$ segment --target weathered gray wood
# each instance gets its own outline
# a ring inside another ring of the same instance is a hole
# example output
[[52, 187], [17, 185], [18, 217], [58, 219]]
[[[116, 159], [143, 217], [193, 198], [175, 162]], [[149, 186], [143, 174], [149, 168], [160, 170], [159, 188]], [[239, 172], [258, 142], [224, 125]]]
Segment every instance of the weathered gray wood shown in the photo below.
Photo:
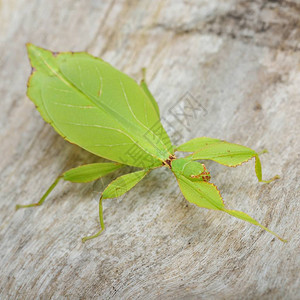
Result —
[[[0, 5], [0, 93], [1, 97], [0, 122], [0, 187], [0, 231], [1, 299], [63, 299], [95, 298], [106, 299], [299, 299], [300, 242], [298, 163], [299, 158], [300, 17], [300, 1], [216, 1], [91, 1], [1, 0]], [[106, 200], [104, 204], [104, 213], [107, 229], [101, 237], [85, 244], [81, 243], [80, 237], [98, 230], [97, 199], [102, 188], [112, 177], [95, 184], [81, 184], [61, 183], [51, 195], [43, 207], [15, 212], [15, 204], [36, 201], [59, 173], [71, 167], [100, 159], [66, 142], [45, 123], [26, 96], [26, 81], [30, 71], [24, 45], [27, 41], [58, 51], [85, 50], [103, 58], [138, 80], [141, 76], [141, 67], [147, 67], [149, 85], [160, 105], [163, 121], [174, 140], [185, 141], [191, 138], [205, 135], [243, 144], [258, 150], [269, 149], [270, 153], [262, 156], [264, 177], [268, 178], [278, 173], [282, 179], [269, 185], [257, 183], [252, 162], [232, 170], [212, 163], [206, 163], [212, 174], [212, 181], [220, 188], [228, 207], [245, 211], [290, 241], [285, 245], [266, 232], [221, 213], [201, 209], [187, 203], [180, 193], [172, 174], [166, 170], [157, 170], [121, 199]], [[173, 106], [178, 110], [182, 97], [188, 93], [184, 104], [200, 102], [194, 117], [185, 105], [187, 116], [180, 116], [180, 122], [175, 120]]]

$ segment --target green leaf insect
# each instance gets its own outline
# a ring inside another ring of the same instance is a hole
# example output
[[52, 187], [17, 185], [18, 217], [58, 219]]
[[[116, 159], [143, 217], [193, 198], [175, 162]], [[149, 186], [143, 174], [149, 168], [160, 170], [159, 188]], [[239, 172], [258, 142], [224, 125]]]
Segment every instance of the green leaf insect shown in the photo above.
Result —
[[[280, 177], [276, 176], [269, 180], [263, 180], [259, 154], [250, 148], [216, 139], [205, 137], [196, 138], [177, 147], [173, 146], [160, 121], [160, 114], [158, 105], [148, 88], [144, 78], [140, 85], [132, 79], [101, 59], [92, 56], [84, 52], [76, 53], [67, 52], [55, 53], [35, 46], [31, 44], [27, 44], [28, 55], [32, 66], [32, 73], [29, 79], [27, 95], [33, 101], [43, 118], [47, 122], [66, 140], [100, 157], [107, 159], [113, 162], [88, 164], [67, 171], [58, 177], [42, 197], [39, 202], [27, 205], [17, 205], [16, 209], [41, 205], [49, 194], [61, 179], [73, 182], [88, 182], [96, 180], [127, 165], [139, 168], [139, 170], [119, 177], [110, 183], [101, 194], [99, 204], [99, 216], [101, 228], [95, 235], [84, 237], [83, 241], [99, 236], [105, 228], [103, 218], [102, 199], [119, 197], [131, 189], [145, 177], [151, 170], [161, 167], [169, 168], [176, 177], [181, 192], [188, 201], [204, 208], [222, 211], [230, 215], [258, 226], [285, 242], [286, 241], [243, 212], [232, 210], [226, 208], [220, 193], [216, 186], [210, 182], [210, 174], [204, 165], [197, 161], [211, 160], [230, 167], [235, 167], [255, 157], [255, 171], [259, 182], [269, 183]], [[176, 158], [175, 151], [192, 153], [183, 158]]]

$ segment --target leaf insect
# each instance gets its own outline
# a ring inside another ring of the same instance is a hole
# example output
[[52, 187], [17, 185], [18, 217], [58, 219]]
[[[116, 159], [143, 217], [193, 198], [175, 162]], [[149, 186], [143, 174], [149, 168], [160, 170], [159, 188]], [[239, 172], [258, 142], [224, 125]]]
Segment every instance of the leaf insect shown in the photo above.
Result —
[[[103, 60], [83, 52], [75, 53], [68, 52], [56, 53], [40, 48], [32, 44], [27, 44], [28, 54], [33, 70], [28, 82], [27, 96], [33, 101], [44, 120], [50, 124], [63, 138], [98, 156], [107, 159], [113, 162], [88, 164], [71, 169], [59, 176], [37, 203], [16, 206], [16, 209], [41, 205], [60, 180], [75, 182], [88, 182], [96, 180], [127, 165], [140, 168], [140, 170], [118, 177], [105, 188], [100, 197], [99, 204], [99, 217], [101, 228], [96, 234], [82, 238], [82, 242], [99, 236], [105, 228], [103, 217], [102, 201], [105, 199], [119, 197], [131, 189], [154, 169], [162, 167], [170, 169], [176, 178], [181, 192], [188, 201], [200, 207], [220, 211], [258, 226], [285, 242], [286, 241], [245, 213], [235, 210], [227, 209], [220, 193], [216, 186], [210, 182], [210, 174], [204, 164], [197, 161], [211, 160], [226, 166], [235, 167], [255, 157], [255, 171], [259, 182], [269, 183], [280, 177], [276, 176], [268, 180], [263, 180], [259, 154], [253, 150], [247, 147], [217, 139], [206, 137], [195, 138], [179, 146], [173, 146], [168, 135], [160, 122], [160, 114], [158, 105], [148, 88], [144, 79], [139, 85], [131, 78], [119, 71]], [[183, 158], [176, 158], [175, 151], [192, 152]]]

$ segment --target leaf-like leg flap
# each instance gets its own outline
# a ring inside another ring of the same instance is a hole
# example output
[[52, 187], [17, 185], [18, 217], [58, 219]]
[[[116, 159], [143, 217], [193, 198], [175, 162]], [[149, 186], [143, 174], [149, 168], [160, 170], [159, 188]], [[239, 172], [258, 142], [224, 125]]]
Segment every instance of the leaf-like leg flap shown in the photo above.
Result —
[[69, 170], [64, 173], [63, 174], [63, 179], [67, 181], [76, 182], [90, 182], [98, 179], [114, 171], [123, 167], [124, 167], [124, 165], [119, 163], [92, 163], [94, 164], [89, 164], [80, 166]]
[[240, 145], [226, 142], [222, 141], [217, 143], [211, 144], [192, 154], [192, 158], [195, 160], [199, 160], [203, 159], [212, 160], [221, 164], [231, 167], [235, 167], [249, 160], [257, 155], [255, 151], [247, 147]]
[[107, 186], [103, 192], [102, 197], [103, 199], [114, 198], [118, 197], [124, 194], [131, 189], [147, 175], [150, 171], [151, 170], [145, 169], [147, 170], [143, 170], [130, 173], [119, 177], [113, 181]]
[[243, 220], [258, 226], [272, 234], [285, 243], [286, 241], [270, 230], [262, 225], [254, 219], [245, 213], [239, 211], [231, 210], [226, 209], [221, 195], [219, 191], [215, 185], [211, 183], [203, 181], [199, 182], [191, 181], [184, 176], [174, 173], [177, 178], [179, 186], [184, 196], [188, 201], [197, 205], [197, 206], [215, 210], [219, 210], [227, 213], [235, 217]]
[[[204, 137], [202, 138], [194, 139], [178, 147], [177, 150], [184, 151], [194, 151], [198, 147], [200, 148], [190, 156], [194, 160], [211, 160], [230, 167], [235, 167], [255, 157], [255, 169], [258, 180], [262, 182], [268, 183], [274, 180], [279, 178], [278, 174], [269, 180], [262, 180], [262, 176], [261, 165], [259, 157], [257, 152], [247, 147], [241, 145], [229, 143], [224, 141]], [[265, 150], [260, 153], [265, 153]]]
[[206, 137], [198, 137], [200, 138], [195, 138], [177, 147], [175, 147], [175, 151], [189, 152], [193, 152], [198, 151], [210, 145], [224, 142], [223, 140]]
[[192, 181], [181, 175], [175, 174], [177, 178], [179, 186], [185, 198], [190, 202], [195, 204], [200, 207], [216, 210], [224, 210], [225, 208], [221, 195], [217, 188], [214, 184], [208, 182], [202, 181]]
[[55, 187], [61, 179], [66, 181], [77, 182], [88, 182], [96, 180], [120, 168], [124, 166], [124, 165], [117, 163], [96, 163], [84, 165], [68, 170], [58, 177], [45, 193], [39, 201], [39, 202], [26, 205], [16, 205], [16, 209], [40, 206], [45, 201], [47, 197], [50, 193]]
[[158, 105], [155, 99], [151, 93], [147, 85], [146, 80], [146, 68], [143, 68], [142, 71], [143, 75], [143, 79], [141, 81], [140, 85], [143, 90], [151, 102], [158, 116], [159, 117], [160, 117], [160, 113]]
[[83, 243], [84, 242], [90, 239], [96, 238], [97, 237], [103, 232], [105, 228], [103, 218], [103, 214], [102, 201], [103, 199], [114, 198], [118, 197], [124, 194], [131, 189], [147, 175], [150, 171], [151, 170], [140, 170], [142, 171], [133, 172], [119, 177], [110, 183], [103, 192], [100, 199], [99, 204], [99, 216], [101, 228], [96, 234], [82, 238]]

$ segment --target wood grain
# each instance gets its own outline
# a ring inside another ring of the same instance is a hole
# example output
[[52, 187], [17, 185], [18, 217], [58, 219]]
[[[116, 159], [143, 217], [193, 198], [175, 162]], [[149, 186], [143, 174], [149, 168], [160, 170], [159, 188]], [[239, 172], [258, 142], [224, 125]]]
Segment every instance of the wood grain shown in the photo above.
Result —
[[[0, 88], [1, 99], [0, 120], [0, 223], [0, 287], [1, 299], [281, 299], [299, 299], [300, 291], [299, 273], [300, 269], [299, 171], [300, 13], [300, 1], [229, 0], [175, 1], [91, 1], [1, 0], [0, 5]], [[60, 183], [42, 207], [15, 212], [15, 204], [35, 202], [59, 173], [69, 168], [100, 159], [63, 140], [49, 125], [45, 124], [33, 105], [26, 97], [26, 83], [30, 70], [25, 47], [26, 41], [57, 51], [87, 51], [106, 60], [139, 81], [142, 67], [146, 67], [149, 85], [160, 106], [163, 122], [176, 144], [198, 136], [209, 136], [247, 145], [259, 151], [267, 147], [270, 153], [261, 156], [265, 179], [279, 173], [281, 179], [271, 184], [259, 184], [255, 177], [253, 161], [233, 169], [207, 162], [213, 181], [220, 189], [228, 207], [244, 211], [290, 241], [286, 245], [260, 229], [221, 213], [198, 208], [184, 200], [171, 173], [166, 170], [155, 170], [123, 198], [104, 201], [104, 215], [107, 229], [101, 237], [82, 245], [80, 238], [98, 229], [97, 200], [102, 189], [114, 176], [89, 184]]]

